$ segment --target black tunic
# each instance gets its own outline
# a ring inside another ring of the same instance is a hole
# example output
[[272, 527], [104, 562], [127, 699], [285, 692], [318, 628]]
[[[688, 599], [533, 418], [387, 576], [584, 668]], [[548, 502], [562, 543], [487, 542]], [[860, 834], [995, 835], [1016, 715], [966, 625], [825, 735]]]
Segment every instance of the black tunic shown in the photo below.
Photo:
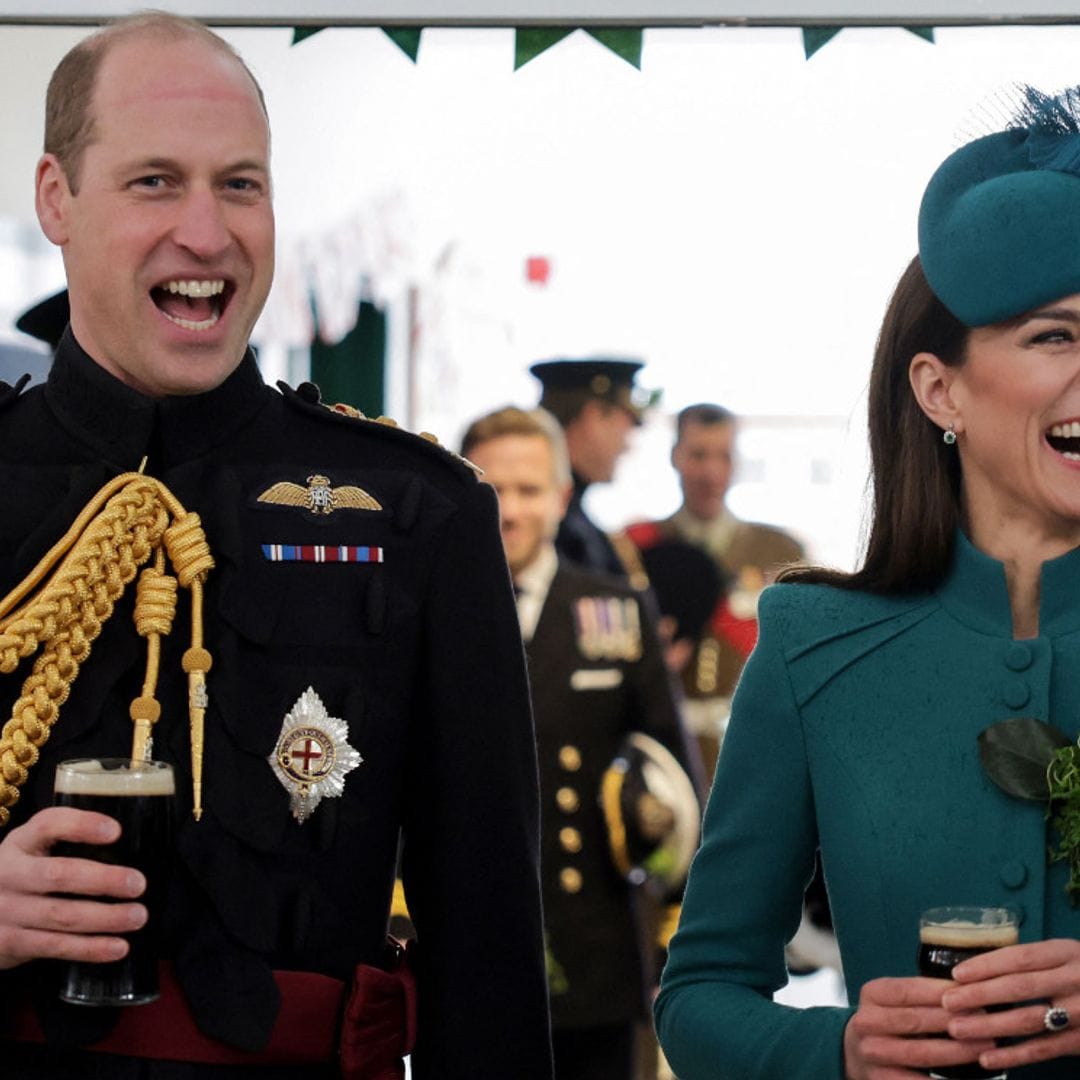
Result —
[[[602, 776], [631, 732], [644, 732], [666, 745], [692, 777], [698, 772], [677, 711], [671, 682], [652, 623], [640, 595], [619, 579], [559, 563], [527, 651], [540, 760], [544, 912], [548, 938], [552, 1020], [555, 1029], [578, 1029], [629, 1022], [644, 1015], [647, 995], [657, 978], [657, 948], [644, 938], [634, 891], [614, 867], [599, 796]], [[640, 630], [640, 656], [590, 649], [575, 609], [608, 603], [633, 605]]]
[[[0, 412], [0, 590], [5, 594], [27, 574], [103, 482], [148, 458], [147, 470], [201, 517], [216, 563], [206, 587], [206, 645], [211, 651], [202, 822], [191, 820], [185, 683], [179, 659], [190, 638], [188, 598], [182, 591], [176, 623], [163, 645], [154, 754], [177, 768], [181, 822], [167, 918], [168, 951], [199, 1028], [231, 1045], [257, 1049], [267, 1038], [278, 1007], [271, 969], [313, 971], [347, 979], [356, 963], [377, 963], [382, 955], [400, 827], [404, 834], [403, 876], [418, 935], [419, 1036], [412, 1063], [415, 1078], [550, 1077], [537, 860], [537, 775], [523, 661], [492, 491], [450, 454], [408, 433], [335, 413], [298, 394], [265, 387], [250, 354], [222, 386], [206, 394], [152, 401], [121, 384], [88, 358], [67, 332], [47, 383], [8, 400]], [[133, 583], [96, 641], [14, 810], [11, 828], [51, 801], [52, 770], [59, 759], [130, 753], [129, 701], [140, 693], [146, 646], [132, 628]], [[324, 800], [303, 825], [290, 815], [288, 794], [269, 762], [285, 716], [308, 686], [348, 725], [348, 741], [364, 759], [346, 778], [343, 797]], [[81, 1045], [100, 1037], [110, 1025], [110, 1013], [55, 1002], [47, 964], [37, 962], [0, 975], [0, 1013], [33, 987], [50, 1042]], [[258, 501], [258, 495], [282, 480], [302, 486], [315, 474], [369, 491], [382, 510], [340, 509], [330, 514]], [[379, 546], [383, 563], [270, 562], [262, 546], [276, 544]], [[0, 706], [8, 716], [30, 660], [0, 683]]]

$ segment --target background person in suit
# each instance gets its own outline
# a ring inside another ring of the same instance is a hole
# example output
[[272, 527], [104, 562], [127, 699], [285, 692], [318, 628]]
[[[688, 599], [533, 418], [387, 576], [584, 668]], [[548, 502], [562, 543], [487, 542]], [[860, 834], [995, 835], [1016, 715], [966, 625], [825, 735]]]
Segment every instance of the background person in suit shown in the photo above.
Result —
[[[1080, 427], [1080, 90], [1079, 86], [1053, 99], [1028, 89], [1012, 126], [964, 145], [941, 163], [924, 192], [919, 215], [919, 252], [901, 278], [884, 318], [870, 376], [869, 419], [874, 505], [866, 556], [853, 574], [810, 567], [787, 574], [760, 598], [760, 638], [741, 679], [656, 1010], [662, 1045], [681, 1080], [790, 1077], [794, 1080], [905, 1078], [975, 1061], [993, 1074], [1052, 1080], [1080, 1075], [1080, 839], [1075, 826], [1080, 688]], [[819, 844], [852, 1007], [789, 1010], [769, 1000], [785, 979], [784, 946], [798, 922], [802, 895]], [[975, 956], [954, 967], [951, 980], [916, 977], [920, 912], [936, 905], [970, 904], [1021, 909], [1020, 943]], [[1033, 785], [1018, 787], [993, 749], [1003, 721], [1035, 763]], [[1060, 748], [1052, 805], [1046, 769], [1054, 746]]]
[[552, 416], [510, 407], [477, 419], [465, 434], [461, 452], [480, 467], [498, 493], [503, 544], [514, 581], [529, 670], [541, 776], [541, 858], [556, 1077], [560, 1080], [630, 1080], [636, 1029], [656, 979], [657, 948], [643, 933], [635, 888], [617, 868], [600, 795], [606, 772], [632, 732], [643, 732], [661, 742], [689, 774], [695, 771], [676, 709], [656, 633], [638, 595], [621, 580], [569, 565], [558, 558], [552, 541], [570, 493], [570, 471], [561, 431]]

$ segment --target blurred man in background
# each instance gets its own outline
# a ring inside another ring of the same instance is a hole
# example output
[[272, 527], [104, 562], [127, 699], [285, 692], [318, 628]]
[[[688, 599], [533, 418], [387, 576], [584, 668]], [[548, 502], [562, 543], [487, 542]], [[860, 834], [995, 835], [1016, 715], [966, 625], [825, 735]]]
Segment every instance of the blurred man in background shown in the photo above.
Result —
[[583, 506], [584, 493], [592, 483], [610, 483], [618, 461], [627, 448], [632, 430], [641, 424], [644, 409], [654, 402], [656, 394], [635, 387], [635, 376], [643, 365], [640, 361], [602, 357], [575, 360], [565, 359], [542, 361], [529, 369], [542, 385], [540, 405], [557, 419], [564, 431], [572, 474], [572, 494], [554, 543], [563, 559], [583, 567], [625, 577], [632, 572], [610, 537], [590, 519]]
[[[622, 580], [570, 565], [557, 555], [553, 539], [572, 492], [569, 460], [560, 426], [549, 413], [508, 407], [476, 420], [466, 432], [461, 452], [480, 467], [498, 494], [503, 545], [514, 583], [530, 676], [541, 776], [541, 863], [556, 1080], [630, 1080], [634, 1075], [635, 1036], [657, 976], [659, 949], [653, 934], [644, 932], [644, 886], [669, 894], [680, 887], [694, 847], [700, 806], [688, 776], [700, 773], [680, 723], [656, 631], [639, 595]], [[643, 777], [652, 770], [660, 770], [677, 798], [658, 798]], [[637, 770], [645, 756], [650, 768]]]
[[699, 741], [708, 774], [714, 767], [735, 684], [757, 636], [756, 611], [759, 593], [784, 565], [802, 558], [804, 549], [791, 535], [771, 526], [739, 520], [727, 507], [726, 498], [733, 474], [736, 418], [730, 411], [716, 404], [695, 404], [684, 409], [677, 415], [677, 430], [671, 460], [679, 478], [683, 496], [682, 506], [667, 519], [631, 525], [626, 532], [642, 552], [668, 539], [683, 539], [705, 550], [713, 559], [727, 586], [699, 641], [695, 656], [684, 670], [683, 685], [687, 699], [686, 720]]

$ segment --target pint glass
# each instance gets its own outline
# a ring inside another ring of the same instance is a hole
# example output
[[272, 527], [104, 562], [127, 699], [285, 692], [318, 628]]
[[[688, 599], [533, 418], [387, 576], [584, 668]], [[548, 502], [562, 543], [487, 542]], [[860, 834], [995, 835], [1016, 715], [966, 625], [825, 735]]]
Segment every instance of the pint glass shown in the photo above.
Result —
[[54, 854], [135, 868], [144, 874], [148, 885], [139, 900], [147, 906], [148, 920], [139, 930], [123, 935], [129, 943], [129, 953], [118, 961], [102, 963], [69, 962], [63, 972], [60, 995], [63, 1001], [86, 1005], [134, 1005], [158, 999], [158, 934], [171, 850], [174, 785], [172, 766], [162, 762], [125, 759], [86, 759], [61, 762], [56, 769], [54, 804], [101, 812], [119, 821], [122, 835], [109, 845], [65, 843], [55, 845]]
[[[950, 978], [954, 966], [964, 960], [987, 951], [1018, 943], [1018, 913], [1008, 908], [993, 908], [973, 906], [936, 907], [925, 911], [920, 918], [920, 944], [918, 956], [918, 968], [921, 975], [934, 978]], [[1005, 1080], [1007, 1073], [986, 1071], [976, 1063], [936, 1067], [928, 1074], [935, 1080]]]

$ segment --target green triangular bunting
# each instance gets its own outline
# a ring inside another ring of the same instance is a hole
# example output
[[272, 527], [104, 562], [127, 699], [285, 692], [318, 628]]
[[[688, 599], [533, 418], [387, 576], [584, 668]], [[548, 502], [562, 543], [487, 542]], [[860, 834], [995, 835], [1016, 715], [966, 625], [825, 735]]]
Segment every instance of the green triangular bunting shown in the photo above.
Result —
[[326, 28], [327, 27], [318, 27], [307, 26], [303, 27], [293, 27], [293, 36], [291, 44], [295, 45]]
[[[804, 27], [802, 31], [805, 57], [808, 59], [844, 29], [844, 27]], [[924, 27], [908, 26], [902, 28], [932, 44], [935, 40], [933, 27]]]
[[642, 29], [621, 28], [587, 29], [589, 34], [634, 67], [640, 70], [642, 49], [643, 33]]
[[805, 27], [802, 31], [805, 58], [808, 60], [843, 29], [843, 27]]
[[383, 32], [415, 63], [417, 58], [422, 28], [384, 28]]
[[909, 32], [933, 44], [935, 43], [934, 31], [934, 27], [905, 27]]
[[555, 27], [541, 27], [537, 28], [517, 28], [515, 32], [515, 47], [514, 70], [518, 69], [554, 45], [573, 32], [573, 28]]

